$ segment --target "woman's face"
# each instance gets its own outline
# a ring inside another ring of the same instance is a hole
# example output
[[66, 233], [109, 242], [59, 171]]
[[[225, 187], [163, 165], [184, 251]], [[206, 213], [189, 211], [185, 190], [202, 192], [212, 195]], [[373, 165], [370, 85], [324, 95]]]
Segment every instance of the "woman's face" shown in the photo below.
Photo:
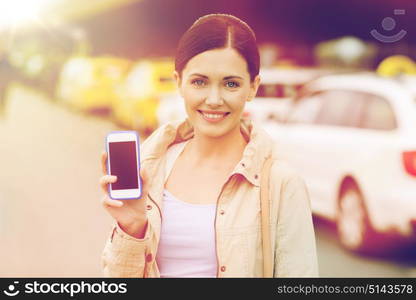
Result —
[[240, 125], [240, 121], [246, 101], [250, 101], [255, 96], [259, 83], [259, 75], [251, 82], [245, 59], [235, 50], [231, 48], [225, 48], [206, 51], [195, 56], [189, 60], [182, 72], [182, 78], [175, 71], [175, 77], [177, 81], [180, 93], [185, 102], [185, 106], [189, 120], [196, 131], [210, 137], [219, 137], [228, 133]]

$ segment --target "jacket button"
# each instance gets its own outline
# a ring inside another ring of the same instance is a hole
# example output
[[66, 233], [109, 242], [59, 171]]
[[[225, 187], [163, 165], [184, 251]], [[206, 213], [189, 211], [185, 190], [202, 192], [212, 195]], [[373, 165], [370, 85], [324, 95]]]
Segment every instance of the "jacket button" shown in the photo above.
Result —
[[225, 214], [225, 211], [224, 210], [220, 210], [220, 214], [223, 215]]
[[225, 266], [221, 266], [221, 269], [220, 267], [221, 272], [225, 272], [226, 271], [226, 267]]
[[147, 207], [147, 210], [151, 210], [152, 208], [152, 206], [151, 205], [147, 205], [146, 209]]
[[148, 254], [147, 254], [146, 258], [146, 262], [151, 262], [153, 258], [151, 253], [150, 253]]

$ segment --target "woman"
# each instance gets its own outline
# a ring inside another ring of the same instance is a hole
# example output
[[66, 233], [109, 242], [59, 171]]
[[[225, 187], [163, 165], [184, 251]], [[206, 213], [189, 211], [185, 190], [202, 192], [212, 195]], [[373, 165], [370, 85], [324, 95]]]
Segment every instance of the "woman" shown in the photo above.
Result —
[[[253, 99], [259, 85], [259, 56], [254, 33], [248, 25], [236, 17], [222, 14], [215, 14], [202, 17], [195, 22], [181, 38], [177, 51], [174, 76], [185, 105], [188, 117], [184, 122], [168, 124], [157, 129], [141, 146], [141, 173], [144, 189], [142, 199], [119, 201], [110, 199], [107, 194], [103, 197], [103, 205], [116, 221], [103, 253], [104, 275], [114, 277], [263, 277], [260, 215], [260, 175], [264, 160], [271, 155], [273, 162], [270, 173], [271, 235], [273, 250], [273, 273], [275, 277], [317, 277], [317, 264], [314, 233], [308, 195], [303, 181], [280, 160], [270, 137], [254, 124], [242, 118], [245, 103]], [[117, 181], [115, 176], [104, 175], [101, 179], [101, 185], [106, 194], [108, 183]], [[105, 174], [106, 152], [102, 153], [103, 170]]]

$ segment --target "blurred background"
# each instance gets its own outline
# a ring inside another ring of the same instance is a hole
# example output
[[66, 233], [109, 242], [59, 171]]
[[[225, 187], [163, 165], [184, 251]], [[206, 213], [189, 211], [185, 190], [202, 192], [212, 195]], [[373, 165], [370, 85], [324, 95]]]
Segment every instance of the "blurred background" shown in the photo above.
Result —
[[172, 76], [175, 49], [181, 35], [198, 17], [210, 13], [230, 13], [245, 20], [256, 33], [261, 53], [261, 85], [255, 100], [247, 104], [244, 115], [264, 127], [280, 147], [282, 156], [300, 172], [308, 186], [312, 202], [321, 277], [416, 277], [416, 26], [416, 2], [408, 0], [314, 0], [242, 0], [238, 1], [136, 0], [0, 0], [0, 277], [101, 277], [101, 253], [113, 222], [100, 205], [102, 194], [98, 182], [101, 175], [100, 154], [104, 147], [104, 137], [111, 130], [137, 130], [142, 140], [163, 123], [185, 117], [183, 103], [176, 91]]

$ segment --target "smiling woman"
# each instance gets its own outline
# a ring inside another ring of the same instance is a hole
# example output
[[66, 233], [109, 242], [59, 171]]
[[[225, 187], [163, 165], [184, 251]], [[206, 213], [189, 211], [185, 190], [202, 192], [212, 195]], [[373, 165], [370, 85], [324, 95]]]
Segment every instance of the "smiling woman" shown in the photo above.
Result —
[[[270, 137], [258, 125], [242, 118], [245, 102], [253, 100], [259, 85], [259, 54], [254, 33], [246, 23], [231, 15], [215, 14], [202, 17], [195, 22], [181, 38], [177, 51], [174, 76], [188, 116], [183, 122], [166, 124], [157, 130], [141, 145], [141, 173], [143, 189], [142, 199], [119, 201], [110, 199], [106, 193], [103, 199], [103, 205], [116, 221], [103, 253], [104, 275], [117, 277], [265, 277], [265, 269], [271, 269], [273, 277], [286, 277], [317, 276], [318, 272], [313, 225], [308, 194], [303, 180], [283, 162], [278, 159], [278, 154]], [[262, 236], [260, 196], [260, 175], [269, 176], [270, 234], [273, 261], [264, 260], [262, 248]], [[115, 179], [105, 175], [100, 179], [103, 190]], [[265, 161], [272, 161], [271, 172], [262, 172]], [[102, 161], [105, 167], [106, 156], [104, 152]], [[263, 261], [270, 263], [264, 266]]]

